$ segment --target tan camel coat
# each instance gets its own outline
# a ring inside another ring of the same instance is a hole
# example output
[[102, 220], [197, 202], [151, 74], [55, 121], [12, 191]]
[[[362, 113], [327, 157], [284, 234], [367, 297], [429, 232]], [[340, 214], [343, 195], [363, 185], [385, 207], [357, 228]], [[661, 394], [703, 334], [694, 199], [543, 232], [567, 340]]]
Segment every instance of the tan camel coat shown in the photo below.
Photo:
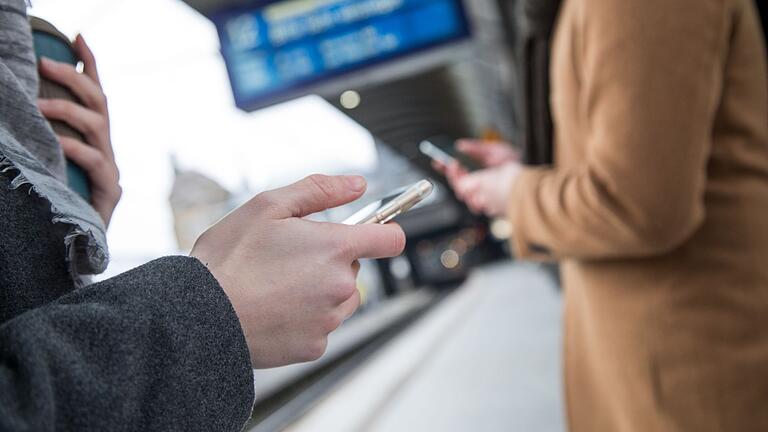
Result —
[[564, 0], [553, 45], [552, 101], [556, 140], [556, 163], [553, 169], [526, 169], [513, 189], [510, 206], [516, 253], [523, 258], [561, 259], [565, 292], [565, 367], [568, 422], [572, 432], [768, 431], [768, 76], [764, 44], [753, 0]]

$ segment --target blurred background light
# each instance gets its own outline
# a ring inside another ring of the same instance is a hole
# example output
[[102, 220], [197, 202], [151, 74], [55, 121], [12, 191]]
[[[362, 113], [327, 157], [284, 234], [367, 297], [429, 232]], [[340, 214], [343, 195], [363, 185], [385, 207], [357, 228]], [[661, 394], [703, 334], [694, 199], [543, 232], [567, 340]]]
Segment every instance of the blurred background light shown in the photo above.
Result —
[[347, 90], [341, 94], [340, 99], [340, 103], [344, 108], [349, 109], [354, 109], [358, 107], [361, 102], [361, 98], [359, 93], [353, 90]]

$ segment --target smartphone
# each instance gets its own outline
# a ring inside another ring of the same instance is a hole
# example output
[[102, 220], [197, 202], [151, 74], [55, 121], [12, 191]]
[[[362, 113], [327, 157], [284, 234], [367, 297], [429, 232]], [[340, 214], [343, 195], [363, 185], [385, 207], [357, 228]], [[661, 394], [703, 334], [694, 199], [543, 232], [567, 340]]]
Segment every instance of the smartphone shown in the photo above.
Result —
[[401, 189], [386, 197], [373, 202], [367, 205], [342, 222], [348, 225], [371, 224], [384, 224], [388, 222], [411, 209], [430, 195], [433, 190], [433, 184], [427, 180], [422, 180], [414, 184]]
[[444, 137], [436, 137], [424, 140], [419, 145], [419, 149], [421, 153], [438, 162], [446, 166], [456, 162], [463, 166], [468, 171], [475, 171], [480, 167], [470, 159], [456, 152], [453, 141]]

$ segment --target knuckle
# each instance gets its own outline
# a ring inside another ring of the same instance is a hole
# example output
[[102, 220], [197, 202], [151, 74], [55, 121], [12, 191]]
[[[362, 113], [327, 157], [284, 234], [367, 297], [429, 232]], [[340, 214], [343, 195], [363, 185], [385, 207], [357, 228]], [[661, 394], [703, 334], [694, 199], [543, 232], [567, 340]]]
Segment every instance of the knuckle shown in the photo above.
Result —
[[83, 152], [83, 158], [87, 164], [95, 167], [103, 165], [105, 161], [103, 156], [100, 152], [96, 151]]
[[392, 251], [397, 255], [401, 254], [404, 251], [406, 243], [406, 238], [403, 230], [398, 227], [398, 229], [393, 231], [390, 241], [391, 241]]
[[96, 176], [97, 174], [101, 174], [102, 166], [101, 159], [96, 155], [89, 154], [85, 154], [80, 158], [80, 163], [85, 170], [92, 176]]
[[92, 165], [96, 163], [96, 155], [94, 155], [90, 152], [88, 150], [83, 143], [79, 145], [73, 146], [72, 152], [74, 157], [78, 158], [78, 162], [85, 165]]
[[301, 356], [303, 361], [314, 361], [319, 359], [325, 353], [327, 346], [327, 336], [323, 336], [314, 341], [310, 342], [305, 348]]
[[81, 75], [75, 68], [74, 66], [67, 64], [59, 64], [59, 75], [63, 83], [70, 85], [75, 86], [77, 85]]
[[65, 117], [70, 118], [75, 117], [76, 113], [76, 109], [75, 105], [71, 103], [67, 103], [66, 101], [57, 101], [57, 104], [59, 108], [59, 110]]
[[89, 113], [84, 116], [81, 113], [79, 123], [82, 125], [83, 131], [87, 136], [96, 137], [100, 136], [101, 132], [106, 130], [106, 120], [103, 116], [99, 115], [93, 116]]
[[334, 196], [335, 188], [331, 179], [327, 176], [319, 174], [313, 174], [305, 178], [316, 190], [319, 194], [325, 198], [330, 198]]
[[47, 101], [46, 108], [47, 106], [47, 111], [54, 114], [60, 114], [64, 112], [64, 110], [63, 101], [59, 99], [50, 99]]
[[349, 240], [341, 242], [339, 246], [338, 252], [340, 257], [344, 258], [344, 261], [349, 261], [357, 258], [356, 248], [354, 242]]
[[353, 242], [349, 239], [341, 237], [334, 237], [329, 241], [331, 242], [330, 247], [333, 252], [334, 257], [337, 257], [346, 260], [354, 256], [354, 246]]
[[123, 188], [118, 184], [116, 184], [114, 190], [113, 195], [113, 199], [118, 200], [119, 200], [122, 198], [123, 194]]
[[78, 140], [65, 136], [58, 136], [58, 140], [61, 145], [63, 150], [68, 156], [72, 155], [76, 157], [82, 153], [82, 143]]
[[77, 72], [75, 66], [65, 63], [60, 62], [56, 62], [52, 64], [54, 65], [54, 69], [67, 79], [73, 78]]
[[278, 207], [279, 205], [278, 197], [271, 191], [268, 191], [257, 194], [254, 198], [253, 201], [257, 209], [272, 209]]
[[49, 62], [45, 63], [46, 72], [55, 78], [62, 79], [65, 71], [64, 64], [55, 61], [53, 62]]
[[96, 108], [97, 110], [106, 111], [108, 104], [106, 96], [100, 91], [89, 98], [90, 105]]
[[357, 289], [356, 281], [350, 277], [337, 284], [333, 291], [333, 295], [334, 299], [337, 303], [341, 303], [347, 300], [353, 296]]
[[331, 314], [330, 314], [324, 318], [322, 323], [320, 327], [324, 334], [328, 334], [334, 331], [340, 326], [342, 322], [340, 318]]
[[107, 116], [103, 115], [98, 115], [97, 119], [94, 123], [94, 129], [98, 131], [107, 131], [109, 127], [109, 121]]

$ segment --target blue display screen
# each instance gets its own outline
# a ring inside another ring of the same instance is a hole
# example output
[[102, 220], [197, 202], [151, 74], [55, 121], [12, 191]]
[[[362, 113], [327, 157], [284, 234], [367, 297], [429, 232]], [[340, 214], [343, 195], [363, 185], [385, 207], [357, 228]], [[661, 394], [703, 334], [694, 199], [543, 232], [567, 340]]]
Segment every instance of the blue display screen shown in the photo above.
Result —
[[351, 72], [469, 36], [469, 28], [460, 0], [290, 0], [284, 1], [262, 2], [217, 13], [212, 16], [218, 31], [237, 106], [246, 109], [261, 105], [288, 92]]

